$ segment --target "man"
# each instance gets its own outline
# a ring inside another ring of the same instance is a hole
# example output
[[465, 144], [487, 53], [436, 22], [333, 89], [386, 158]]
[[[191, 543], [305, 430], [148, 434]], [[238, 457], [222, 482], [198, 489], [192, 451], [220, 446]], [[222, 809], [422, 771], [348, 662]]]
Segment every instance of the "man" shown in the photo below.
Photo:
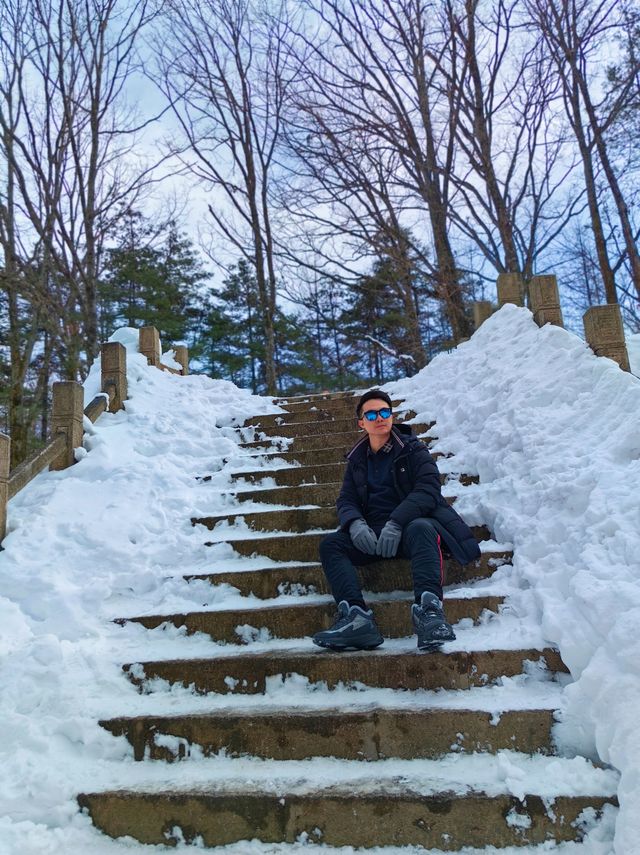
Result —
[[347, 453], [347, 467], [337, 503], [340, 530], [323, 538], [320, 547], [321, 562], [329, 585], [338, 606], [337, 620], [330, 629], [317, 633], [313, 638], [314, 644], [331, 649], [372, 649], [383, 643], [383, 638], [364, 599], [355, 567], [384, 559], [403, 557], [410, 558], [415, 601], [411, 608], [412, 621], [418, 637], [418, 649], [431, 651], [456, 638], [453, 629], [445, 619], [442, 602], [443, 570], [442, 541], [457, 561], [465, 564], [480, 557], [479, 547], [470, 529], [442, 497], [438, 469], [427, 448], [406, 425], [393, 423], [391, 400], [386, 392], [375, 388], [361, 396], [356, 407], [357, 424], [367, 434]]

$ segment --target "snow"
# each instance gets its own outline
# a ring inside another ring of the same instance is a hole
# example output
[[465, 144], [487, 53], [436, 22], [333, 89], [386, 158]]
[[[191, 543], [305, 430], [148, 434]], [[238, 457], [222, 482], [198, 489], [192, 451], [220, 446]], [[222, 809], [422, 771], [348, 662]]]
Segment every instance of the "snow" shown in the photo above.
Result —
[[[284, 466], [284, 459], [252, 457], [238, 447], [234, 425], [253, 415], [282, 409], [227, 382], [194, 375], [183, 377], [149, 367], [137, 350], [137, 331], [124, 328], [111, 337], [127, 348], [129, 398], [124, 411], [85, 426], [84, 446], [71, 470], [40, 475], [9, 503], [9, 529], [0, 558], [0, 712], [4, 738], [0, 746], [0, 855], [72, 855], [167, 851], [100, 835], [77, 809], [78, 792], [113, 787], [229, 783], [246, 773], [274, 788], [298, 786], [305, 774], [320, 786], [328, 780], [371, 787], [400, 777], [422, 792], [446, 782], [463, 790], [472, 780], [497, 793], [618, 792], [620, 810], [608, 809], [582, 846], [570, 844], [482, 851], [488, 853], [554, 852], [558, 855], [631, 855], [639, 851], [640, 739], [635, 720], [640, 703], [640, 568], [640, 380], [592, 354], [579, 338], [557, 327], [537, 328], [527, 310], [507, 305], [485, 322], [470, 341], [439, 357], [415, 377], [385, 387], [417, 413], [416, 422], [435, 420], [436, 449], [456, 455], [440, 462], [444, 472], [480, 474], [479, 485], [449, 485], [467, 522], [490, 525], [492, 550], [514, 548], [513, 566], [499, 567], [491, 579], [455, 589], [459, 597], [481, 592], [508, 596], [508, 604], [497, 617], [487, 613], [478, 626], [458, 625], [456, 649], [557, 645], [572, 674], [553, 682], [542, 666], [530, 662], [524, 674], [463, 692], [398, 692], [355, 684], [330, 690], [299, 675], [268, 679], [266, 695], [199, 695], [158, 681], [141, 695], [122, 674], [122, 662], [311, 648], [308, 639], [271, 640], [258, 620], [261, 601], [242, 597], [231, 586], [185, 581], [183, 575], [270, 566], [268, 559], [238, 559], [229, 544], [203, 545], [221, 535], [190, 524], [191, 516], [232, 514], [238, 506], [230, 472]], [[440, 761], [386, 761], [374, 768], [324, 757], [305, 769], [295, 763], [196, 756], [179, 764], [135, 763], [128, 743], [98, 727], [97, 720], [123, 714], [175, 714], [226, 709], [234, 702], [244, 710], [443, 706], [489, 710], [497, 721], [503, 710], [529, 705], [562, 710], [554, 732], [562, 757], [548, 758], [500, 752], [497, 759], [453, 753]], [[169, 625], [150, 631], [137, 624], [115, 625], [118, 616], [253, 607], [257, 618], [237, 627], [238, 645], [224, 645]], [[232, 855], [328, 851], [309, 837], [290, 847], [247, 841], [217, 850]], [[84, 384], [86, 404], [100, 391], [99, 361]], [[381, 651], [413, 650], [415, 641], [410, 638], [388, 640]], [[300, 602], [299, 590], [271, 602], [282, 605]], [[392, 855], [394, 848], [380, 847], [371, 855]], [[605, 768], [590, 765], [584, 757], [603, 760]], [[348, 855], [356, 850], [343, 846], [331, 852]]]
[[443, 438], [433, 449], [454, 452], [457, 469], [480, 474], [480, 483], [458, 491], [458, 507], [468, 523], [487, 523], [498, 539], [514, 543], [512, 578], [523, 590], [517, 606], [542, 628], [545, 639], [557, 645], [575, 681], [566, 688], [561, 734], [567, 747], [609, 763], [622, 773], [618, 793], [621, 806], [616, 826], [615, 853], [637, 853], [640, 824], [636, 807], [640, 802], [640, 737], [636, 722], [640, 699], [640, 642], [636, 628], [640, 621], [640, 469], [640, 381], [607, 359], [594, 357], [580, 338], [556, 326], [536, 327], [528, 310], [507, 305], [483, 324], [470, 341], [436, 360], [416, 376], [385, 388], [404, 398], [417, 413], [415, 421], [437, 420], [437, 435]]
[[626, 341], [629, 358], [631, 372], [636, 376], [640, 377], [640, 333], [626, 334]]

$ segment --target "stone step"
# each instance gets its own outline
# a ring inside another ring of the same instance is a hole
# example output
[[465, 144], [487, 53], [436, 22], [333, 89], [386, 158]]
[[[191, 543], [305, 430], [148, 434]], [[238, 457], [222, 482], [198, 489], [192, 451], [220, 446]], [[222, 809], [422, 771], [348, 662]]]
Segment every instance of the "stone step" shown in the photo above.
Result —
[[[278, 487], [272, 488], [247, 490], [233, 493], [234, 498], [241, 502], [248, 502], [284, 505], [297, 507], [307, 505], [330, 506], [335, 509], [337, 500], [342, 483], [335, 483]], [[456, 496], [449, 496], [444, 499], [451, 505], [455, 500]]]
[[371, 687], [410, 690], [464, 689], [485, 685], [500, 678], [514, 676], [523, 672], [525, 662], [544, 659], [549, 670], [555, 672], [567, 670], [557, 651], [551, 648], [539, 649], [460, 651], [421, 654], [416, 650], [387, 653], [384, 647], [371, 651], [328, 652], [321, 649], [293, 651], [276, 648], [264, 653], [228, 654], [214, 658], [147, 661], [123, 665], [123, 669], [133, 684], [141, 688], [153, 689], [148, 680], [160, 679], [172, 685], [191, 687], [199, 693], [265, 694], [268, 679], [284, 680], [289, 675], [298, 674], [313, 684], [321, 683], [330, 689], [340, 684], [357, 683]]
[[315, 403], [319, 401], [343, 401], [346, 399], [354, 399], [354, 404], [363, 392], [345, 390], [338, 391], [302, 394], [302, 395], [274, 398], [273, 402], [279, 406], [285, 407], [294, 406], [304, 406], [310, 402]]
[[[248, 418], [243, 422], [242, 427], [276, 425], [297, 422], [329, 421], [341, 418], [356, 418], [355, 408], [357, 399], [341, 399], [336, 401], [309, 402], [286, 406], [286, 411], [282, 413], [275, 413], [258, 415]], [[400, 400], [392, 401], [394, 413], [405, 420], [415, 416], [414, 411], [398, 410], [402, 403]]]
[[[277, 486], [295, 486], [310, 485], [311, 489], [315, 485], [332, 483], [341, 485], [345, 469], [345, 463], [344, 459], [336, 463], [311, 466], [304, 466], [270, 470], [260, 469], [252, 471], [232, 473], [232, 479], [241, 489], [243, 482], [257, 484], [266, 479], [272, 479]], [[478, 476], [462, 474], [456, 477], [464, 487], [479, 482]], [[447, 483], [449, 476], [445, 473], [441, 473], [441, 484]], [[206, 476], [201, 480], [208, 480]]]
[[[350, 417], [330, 420], [296, 422], [290, 423], [261, 425], [254, 428], [256, 433], [269, 437], [295, 437], [317, 435], [321, 435], [326, 438], [334, 433], [338, 434], [358, 430], [364, 437], [364, 432], [357, 427], [357, 421], [355, 415], [351, 415]], [[415, 434], [419, 435], [426, 432], [433, 426], [433, 422], [428, 424], [424, 423], [417, 423], [411, 426]], [[248, 429], [244, 427], [237, 430], [244, 432]]]
[[[317, 533], [296, 534], [292, 533], [267, 536], [259, 536], [244, 539], [230, 536], [226, 536], [215, 541], [206, 541], [205, 546], [211, 546], [218, 542], [229, 543], [237, 553], [246, 557], [255, 555], [269, 558], [275, 561], [300, 562], [308, 561], [315, 562], [318, 558], [320, 539], [329, 532], [325, 530]], [[498, 553], [484, 553], [478, 561], [473, 563], [478, 570], [478, 564], [493, 559], [511, 560], [512, 552], [500, 552]], [[445, 559], [446, 569], [452, 561]], [[473, 578], [474, 568], [469, 564]]]
[[[266, 630], [271, 638], [301, 638], [330, 627], [335, 620], [336, 608], [332, 599], [322, 603], [298, 603], [291, 605], [271, 605], [265, 607], [194, 612], [178, 614], [143, 616], [116, 620], [121, 624], [134, 621], [150, 629], [166, 624], [185, 628], [187, 633], [203, 632], [218, 642], [240, 643], [243, 639], [255, 636], [262, 630]], [[410, 615], [410, 605], [413, 601], [412, 595], [400, 599], [384, 600], [371, 603], [381, 633], [388, 638], [405, 637], [413, 632]], [[445, 599], [445, 611], [448, 621], [454, 624], [467, 617], [477, 622], [484, 611], [497, 612], [503, 601], [502, 597], [494, 596], [462, 597], [451, 595]]]
[[346, 461], [342, 458], [338, 462], [277, 469], [273, 470], [261, 469], [250, 471], [233, 473], [231, 477], [240, 489], [244, 483], [257, 483], [266, 478], [273, 479], [278, 486], [298, 486], [304, 484], [320, 484], [342, 482], [344, 474]]
[[293, 843], [307, 840], [338, 847], [408, 846], [451, 851], [469, 847], [538, 845], [552, 839], [558, 842], [581, 839], [579, 817], [585, 810], [596, 816], [614, 798], [605, 796], [558, 796], [552, 800], [528, 792], [522, 800], [509, 794], [489, 795], [471, 790], [461, 794], [461, 788], [429, 794], [403, 789], [395, 778], [383, 778], [363, 790], [359, 781], [347, 786], [318, 789], [313, 793], [252, 782], [243, 788], [213, 783], [187, 790], [173, 788], [165, 791], [115, 791], [79, 795], [78, 805], [88, 811], [95, 826], [112, 837], [129, 836], [144, 844], [176, 845], [177, 839], [210, 847], [257, 839], [265, 843]]
[[[260, 462], [264, 461], [274, 470], [265, 468], [265, 478], [269, 471], [274, 471], [279, 467], [296, 466], [307, 466], [345, 462], [345, 456], [354, 443], [347, 445], [330, 446], [323, 449], [313, 449], [308, 451], [264, 450], [239, 455], [233, 458], [235, 464], [242, 462], [252, 466], [251, 461]], [[446, 455], [438, 452], [430, 452], [436, 461]], [[211, 476], [204, 475], [200, 480], [210, 480]], [[429, 447], [430, 441], [422, 440]], [[240, 475], [242, 471], [238, 471], [232, 474]]]
[[[241, 595], [269, 599], [282, 595], [301, 595], [309, 593], [329, 593], [320, 563], [296, 564], [290, 563], [256, 569], [231, 571], [227, 570], [202, 574], [191, 574], [184, 577], [188, 580], [206, 581], [212, 584], [227, 584], [239, 590]], [[358, 569], [364, 592], [381, 593], [412, 590], [412, 580], [409, 561], [402, 559], [380, 561]], [[445, 576], [447, 585], [459, 584], [490, 577], [496, 568], [510, 562], [510, 553], [493, 554], [464, 567], [453, 561], [445, 559]]]
[[[298, 435], [288, 441], [286, 437], [279, 441], [278, 438], [266, 439], [240, 443], [238, 447], [246, 450], [255, 449], [261, 449], [271, 452], [281, 450], [292, 452], [322, 449], [329, 447], [343, 448], [343, 455], [350, 451], [357, 441], [365, 435], [360, 431], [355, 429], [350, 431], [313, 435]], [[434, 441], [434, 437], [422, 438], [428, 446]], [[415, 428], [421, 428], [417, 424]]]
[[[255, 531], [272, 532], [281, 531], [302, 533], [312, 529], [337, 529], [338, 521], [335, 505], [330, 505], [307, 509], [296, 507], [289, 510], [279, 510], [253, 511], [244, 513], [239, 510], [235, 513], [223, 516], [201, 517], [195, 517], [191, 519], [193, 525], [200, 524], [213, 531], [218, 524], [226, 524], [232, 526], [241, 521], [250, 529]], [[477, 540], [491, 539], [491, 534], [486, 526], [472, 526], [472, 530]], [[296, 491], [297, 488], [281, 488], [273, 491], [263, 491], [279, 495], [282, 491]], [[322, 492], [327, 485], [323, 485], [318, 491]], [[248, 498], [252, 494], [241, 494]]]
[[[223, 752], [227, 756], [248, 756], [278, 760], [302, 760], [313, 757], [336, 757], [351, 760], [374, 761], [392, 757], [404, 759], [435, 758], [455, 750], [461, 752], [495, 752], [504, 749], [528, 753], [554, 754], [551, 733], [555, 713], [550, 709], [507, 710], [496, 714], [482, 710], [449, 708], [413, 709], [370, 709], [365, 710], [339, 709], [273, 711], [221, 711], [207, 714], [123, 717], [100, 721], [100, 725], [115, 736], [125, 736], [133, 747], [135, 760], [148, 759], [170, 761], [187, 758], [194, 745], [206, 756]], [[181, 741], [173, 747], [157, 735]]]

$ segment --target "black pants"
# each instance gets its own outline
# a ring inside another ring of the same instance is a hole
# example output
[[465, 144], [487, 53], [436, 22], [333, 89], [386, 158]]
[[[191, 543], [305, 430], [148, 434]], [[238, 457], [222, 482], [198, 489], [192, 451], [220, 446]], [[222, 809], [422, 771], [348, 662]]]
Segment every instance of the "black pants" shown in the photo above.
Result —
[[[440, 545], [440, 534], [427, 518], [418, 518], [404, 526], [401, 542], [395, 558], [410, 558], [413, 579], [415, 600], [419, 603], [423, 592], [428, 591], [437, 595], [442, 601], [442, 589], [444, 578], [443, 560]], [[380, 556], [363, 553], [354, 546], [347, 531], [338, 531], [324, 537], [320, 545], [320, 555], [323, 569], [332, 593], [337, 603], [345, 600], [351, 604], [363, 601], [362, 591], [355, 567], [365, 565], [382, 560]]]

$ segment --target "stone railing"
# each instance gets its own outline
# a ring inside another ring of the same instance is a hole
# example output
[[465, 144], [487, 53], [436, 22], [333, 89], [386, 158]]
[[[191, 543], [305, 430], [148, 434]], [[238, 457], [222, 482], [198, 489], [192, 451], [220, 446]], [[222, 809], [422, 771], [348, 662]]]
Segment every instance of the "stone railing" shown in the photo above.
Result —
[[[116, 412], [122, 409], [128, 396], [126, 370], [126, 348], [118, 342], [108, 342], [101, 346], [101, 391], [85, 408], [83, 386], [74, 380], [53, 383], [51, 431], [52, 437], [46, 445], [12, 470], [10, 466], [11, 441], [9, 437], [0, 433], [0, 542], [6, 534], [7, 502], [29, 483], [35, 476], [45, 469], [60, 470], [71, 466], [75, 461], [75, 449], [82, 445], [84, 417], [88, 418], [93, 424], [105, 411]], [[155, 327], [145, 327], [139, 330], [139, 351], [147, 357], [148, 364], [173, 373], [184, 375], [188, 374], [188, 349], [184, 346], [175, 346], [175, 361], [181, 365], [180, 370], [162, 364], [159, 332]]]
[[[596, 355], [608, 357], [617, 362], [623, 370], [630, 371], [629, 359], [624, 336], [624, 330], [619, 304], [607, 304], [590, 307], [583, 316], [583, 321], [586, 341]], [[563, 326], [563, 320], [556, 275], [540, 275], [532, 278], [529, 284], [529, 305], [537, 325], [542, 326], [547, 323]], [[513, 303], [520, 306], [524, 305], [524, 282], [520, 273], [503, 273], [498, 276], [497, 284], [498, 308], [507, 303]], [[478, 301], [473, 304], [474, 322], [476, 330], [497, 308], [489, 301]]]

